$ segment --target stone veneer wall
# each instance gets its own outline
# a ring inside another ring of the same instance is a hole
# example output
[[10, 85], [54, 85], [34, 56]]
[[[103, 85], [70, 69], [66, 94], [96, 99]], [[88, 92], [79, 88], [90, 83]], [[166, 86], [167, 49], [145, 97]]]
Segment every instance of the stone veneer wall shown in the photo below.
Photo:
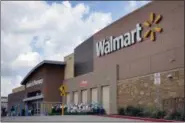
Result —
[[[134, 105], [132, 106], [141, 105], [152, 107], [157, 107], [155, 106], [162, 108], [162, 101], [165, 99], [173, 98], [178, 97], [184, 97], [184, 68], [180, 68], [178, 69], [171, 70], [169, 71], [161, 72], [161, 84], [157, 87], [154, 83], [154, 75], [152, 74], [144, 76], [136, 77], [128, 79], [122, 80], [118, 80], [118, 85], [117, 89], [118, 94], [117, 98], [118, 108], [121, 107], [125, 107], [129, 105]], [[167, 77], [170, 73], [173, 77], [171, 80]], [[159, 98], [159, 104], [158, 102], [157, 98], [158, 100]]]

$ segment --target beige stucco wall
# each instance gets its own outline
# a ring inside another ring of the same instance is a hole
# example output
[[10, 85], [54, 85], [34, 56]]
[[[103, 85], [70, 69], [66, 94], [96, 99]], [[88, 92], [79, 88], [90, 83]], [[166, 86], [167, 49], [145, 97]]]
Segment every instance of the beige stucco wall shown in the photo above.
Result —
[[[112, 114], [116, 114], [117, 112], [117, 67], [113, 65], [114, 66], [109, 66], [109, 68], [99, 71], [90, 72], [90, 73], [75, 77], [76, 78], [67, 79], [69, 80], [64, 80], [64, 86], [65, 84], [67, 89], [66, 92], [70, 94], [71, 97], [70, 102], [72, 102], [74, 101], [72, 97], [74, 96], [73, 93], [77, 91], [78, 93], [79, 104], [80, 102], [81, 104], [81, 91], [87, 89], [87, 93], [88, 97], [87, 98], [87, 102], [90, 103], [90, 90], [93, 88], [97, 88], [98, 94], [98, 101], [101, 105], [102, 103], [102, 93], [101, 93], [103, 85], [104, 86], [109, 86], [110, 90], [110, 94], [106, 96], [109, 96], [110, 100], [110, 105], [109, 103], [110, 109], [110, 113]], [[80, 84], [83, 81], [87, 81], [87, 85], [85, 87], [81, 87]], [[66, 99], [62, 98], [65, 100], [66, 103]]]
[[73, 53], [65, 57], [64, 58], [65, 63], [66, 62], [65, 72], [64, 77], [66, 79], [73, 78], [74, 76], [74, 53]]
[[[158, 86], [157, 87], [154, 83], [154, 74], [152, 74], [144, 76], [136, 77], [128, 79], [118, 81], [118, 88], [117, 86], [118, 92], [118, 98], [117, 96], [118, 103], [118, 107], [124, 107], [130, 105], [141, 105], [159, 107], [161, 106], [162, 109], [162, 101], [165, 99], [179, 97], [184, 97], [184, 68], [177, 68], [179, 69], [175, 69], [167, 71], [161, 72], [161, 84]], [[170, 80], [167, 76], [170, 74], [171, 74], [173, 78], [171, 79]], [[159, 104], [157, 103], [157, 99], [159, 99]]]
[[25, 90], [25, 86], [19, 86], [19, 87], [12, 89], [12, 93], [13, 93]]

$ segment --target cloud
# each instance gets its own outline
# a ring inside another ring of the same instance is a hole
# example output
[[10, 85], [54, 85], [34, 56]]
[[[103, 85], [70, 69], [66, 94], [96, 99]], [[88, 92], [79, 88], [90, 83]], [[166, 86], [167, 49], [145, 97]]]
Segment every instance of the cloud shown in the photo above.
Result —
[[[100, 12], [93, 10], [92, 12], [90, 6], [82, 3], [72, 6], [70, 2], [66, 1], [49, 4], [44, 1], [2, 1], [1, 4], [1, 91], [4, 96], [11, 92], [11, 89], [18, 86], [24, 76], [37, 64], [43, 60], [63, 60], [63, 57], [73, 52], [74, 48], [79, 44], [92, 35], [98, 31], [112, 22], [112, 17], [111, 13]], [[125, 14], [132, 11], [147, 3], [149, 1], [143, 1], [139, 2], [133, 1], [128, 1], [126, 7], [124, 6], [125, 10]]]
[[27, 67], [31, 67], [35, 65], [36, 64], [38, 64], [41, 59], [41, 56], [36, 52], [27, 52], [29, 53], [21, 54], [13, 61], [11, 65], [13, 67], [11, 68], [17, 69]]
[[33, 66], [45, 59], [50, 60], [63, 60], [63, 57], [68, 54], [73, 52], [73, 50], [78, 44], [82, 42], [97, 31], [101, 29], [107, 25], [112, 22], [112, 18], [111, 13], [95, 12], [90, 12], [90, 7], [82, 3], [77, 4], [76, 6], [72, 7], [70, 2], [66, 1], [59, 3], [54, 3], [50, 5], [43, 1], [2, 1], [1, 4], [1, 67], [1, 89], [2, 95], [7, 96], [7, 94], [11, 92], [11, 89], [19, 85], [22, 79]]
[[128, 13], [129, 13], [135, 10], [148, 3], [152, 1], [129, 1], [126, 3], [127, 5], [125, 8], [125, 12]]
[[22, 81], [22, 77], [18, 75], [14, 77], [2, 77], [1, 75], [1, 96], [8, 96], [6, 95], [12, 92], [12, 88], [18, 87], [20, 84], [21, 79]]

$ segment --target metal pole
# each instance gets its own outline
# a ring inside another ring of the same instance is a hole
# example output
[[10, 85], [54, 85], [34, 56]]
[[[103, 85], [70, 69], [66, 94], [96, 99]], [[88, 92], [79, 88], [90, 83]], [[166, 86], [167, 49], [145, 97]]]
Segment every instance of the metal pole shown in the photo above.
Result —
[[62, 115], [64, 115], [64, 104], [62, 102]]

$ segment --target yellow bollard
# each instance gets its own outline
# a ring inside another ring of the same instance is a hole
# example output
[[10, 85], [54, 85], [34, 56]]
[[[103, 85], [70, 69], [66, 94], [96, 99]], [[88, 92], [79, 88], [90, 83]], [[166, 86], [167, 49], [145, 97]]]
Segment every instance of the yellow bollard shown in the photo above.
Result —
[[64, 115], [64, 104], [62, 104], [62, 115]]

